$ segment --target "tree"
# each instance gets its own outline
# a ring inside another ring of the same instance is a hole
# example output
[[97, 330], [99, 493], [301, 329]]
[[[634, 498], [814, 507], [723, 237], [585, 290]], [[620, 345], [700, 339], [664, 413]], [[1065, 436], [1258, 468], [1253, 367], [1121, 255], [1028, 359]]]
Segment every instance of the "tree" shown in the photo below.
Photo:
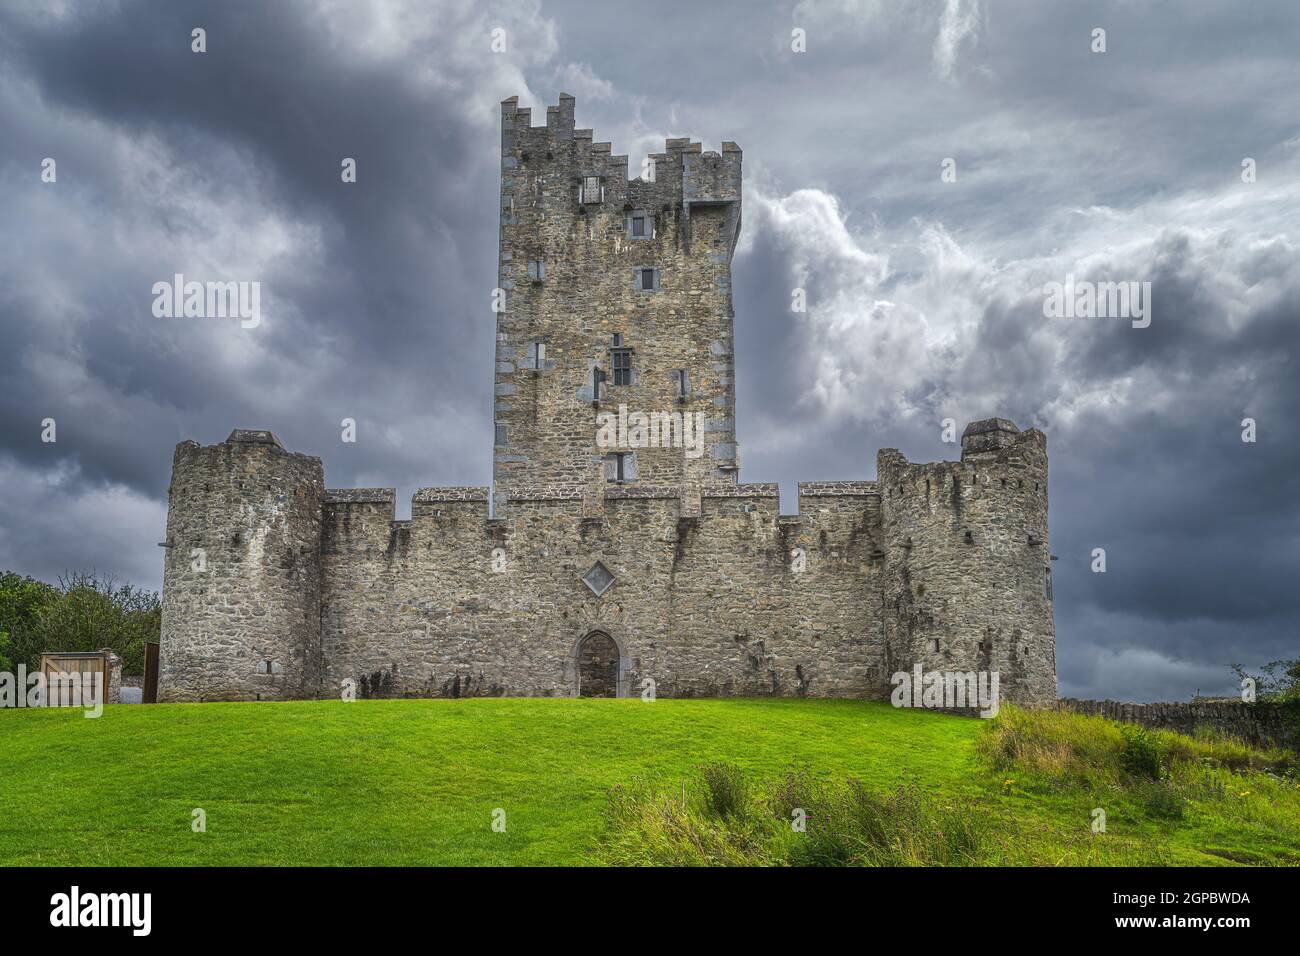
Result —
[[[26, 662], [29, 668], [34, 667], [27, 659], [29, 637], [28, 630], [43, 608], [58, 599], [58, 590], [45, 583], [11, 572], [0, 573], [0, 670], [13, 671], [19, 662]], [[40, 659], [37, 651], [37, 664]]]
[[93, 572], [76, 572], [60, 578], [58, 588], [10, 573], [0, 576], [0, 632], [9, 642], [0, 641], [0, 657], [8, 657], [12, 666], [23, 662], [30, 671], [38, 668], [42, 651], [93, 651], [109, 646], [122, 657], [124, 675], [135, 676], [143, 673], [144, 643], [159, 640], [161, 625], [161, 605], [157, 594], [126, 584], [119, 586], [112, 577], [103, 578]]
[[1252, 674], [1239, 664], [1229, 665], [1239, 680], [1243, 682], [1248, 678], [1254, 681], [1257, 700], [1275, 702], [1300, 701], [1300, 658], [1276, 660], [1263, 665], [1259, 674]]

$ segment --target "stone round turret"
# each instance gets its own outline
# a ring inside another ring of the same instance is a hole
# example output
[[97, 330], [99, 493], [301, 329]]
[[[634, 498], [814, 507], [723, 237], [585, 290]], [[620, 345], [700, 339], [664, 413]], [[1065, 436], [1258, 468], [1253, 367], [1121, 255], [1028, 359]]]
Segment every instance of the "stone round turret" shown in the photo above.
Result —
[[1051, 700], [1056, 696], [1055, 651], [1047, 528], [1047, 465], [1045, 436], [1035, 428], [1022, 432], [1004, 418], [972, 423], [963, 433], [961, 461], [913, 464], [893, 448], [879, 452], [878, 477], [882, 499], [882, 526], [886, 555], [885, 593], [889, 666], [896, 671], [909, 671], [919, 663], [925, 671], [998, 671], [1001, 698], [1025, 704]]
[[321, 459], [287, 452], [270, 431], [236, 429], [224, 443], [203, 447], [190, 440], [176, 446], [169, 494], [158, 699], [164, 701], [291, 699], [317, 695], [320, 666], [320, 533], [324, 479]]

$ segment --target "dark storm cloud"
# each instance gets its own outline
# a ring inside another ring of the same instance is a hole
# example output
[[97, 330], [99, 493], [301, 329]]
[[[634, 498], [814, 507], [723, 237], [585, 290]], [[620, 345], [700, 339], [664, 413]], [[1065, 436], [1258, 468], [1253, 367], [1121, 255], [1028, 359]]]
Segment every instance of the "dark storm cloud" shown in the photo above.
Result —
[[[48, 415], [59, 421], [59, 446], [80, 469], [72, 484], [118, 483], [155, 498], [165, 486], [171, 443], [185, 436], [217, 441], [235, 424], [272, 425], [291, 448], [337, 448], [341, 417], [356, 417], [364, 456], [330, 455], [330, 481], [349, 484], [363, 466], [382, 484], [485, 479], [490, 429], [454, 426], [489, 416], [490, 294], [494, 282], [496, 117], [484, 107], [520, 86], [493, 72], [485, 25], [476, 30], [485, 51], [458, 78], [475, 89], [421, 85], [407, 60], [341, 55], [325, 21], [306, 4], [135, 4], [89, 9], [65, 20], [7, 13], [3, 31], [6, 71], [16, 82], [5, 102], [5, 125], [18, 132], [5, 151], [5, 183], [19, 218], [9, 220], [10, 268], [19, 281], [0, 301], [11, 359], [6, 377], [5, 445], [20, 463], [44, 468], [52, 456], [32, 425]], [[263, 284], [265, 324], [254, 332], [151, 317], [151, 285], [178, 272], [192, 279], [258, 280]], [[409, 54], [443, 63], [462, 37], [435, 34]], [[30, 173], [46, 154], [60, 161], [58, 186], [42, 185]], [[339, 164], [345, 155], [358, 159], [359, 184], [342, 187]], [[208, 31], [208, 53], [190, 52], [190, 28], [199, 23]], [[26, 268], [33, 252], [47, 256], [35, 275]], [[128, 250], [113, 246], [116, 232], [127, 233]], [[37, 249], [20, 246], [35, 228]], [[214, 275], [214, 257], [228, 263]]]
[[[578, 121], [636, 162], [668, 136], [736, 140], [746, 151], [745, 231], [735, 264], [738, 420], [746, 480], [779, 480], [791, 511], [795, 481], [873, 476], [876, 448], [897, 446], [915, 461], [954, 457], [939, 422], [1001, 415], [1048, 431], [1060, 675], [1065, 693], [1153, 698], [1232, 689], [1224, 665], [1296, 653], [1300, 401], [1296, 365], [1300, 334], [1300, 127], [1294, 4], [1159, 4], [915, 3], [900, 0], [666, 5], [653, 18], [633, 4], [300, 3], [117, 3], [51, 16], [42, 4], [17, 3], [0, 12], [0, 323], [4, 336], [0, 430], [0, 563], [43, 576], [90, 565], [157, 586], [171, 446], [182, 437], [217, 442], [236, 426], [272, 427], [290, 448], [323, 455], [330, 485], [398, 485], [400, 503], [416, 485], [489, 481], [491, 317], [497, 223], [497, 100], [519, 93], [538, 121], [561, 88], [578, 96]], [[262, 281], [262, 327], [152, 318], [150, 287], [179, 271], [191, 278]], [[1066, 277], [1151, 281], [1153, 326], [1044, 318], [1041, 287]], [[58, 158], [58, 186], [38, 182], [42, 157]], [[491, 55], [487, 32], [505, 26], [510, 52]], [[358, 159], [359, 183], [339, 183], [341, 157]], [[341, 418], [358, 419], [358, 445], [338, 441]], [[190, 53], [190, 29], [207, 28], [209, 53]], [[1259, 183], [1240, 183], [1241, 159], [1259, 161]], [[38, 441], [44, 417], [58, 419], [58, 444]], [[1256, 417], [1261, 440], [1242, 444], [1240, 420]], [[807, 30], [808, 53], [790, 53], [791, 28]], [[807, 288], [808, 313], [789, 310], [794, 285]], [[1088, 571], [1094, 547], [1107, 548], [1107, 574]], [[1108, 29], [1105, 55], [1087, 49], [1095, 26]], [[944, 157], [957, 159], [958, 183], [939, 182]]]

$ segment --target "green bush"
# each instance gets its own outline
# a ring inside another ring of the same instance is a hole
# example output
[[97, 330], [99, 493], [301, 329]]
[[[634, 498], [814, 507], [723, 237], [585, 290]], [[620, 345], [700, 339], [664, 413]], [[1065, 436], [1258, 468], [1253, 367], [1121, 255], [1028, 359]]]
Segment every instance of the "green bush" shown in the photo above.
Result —
[[1137, 725], [1125, 724], [1119, 729], [1124, 742], [1120, 753], [1120, 762], [1125, 771], [1136, 777], [1157, 780], [1161, 777], [1161, 754], [1159, 745], [1146, 729]]

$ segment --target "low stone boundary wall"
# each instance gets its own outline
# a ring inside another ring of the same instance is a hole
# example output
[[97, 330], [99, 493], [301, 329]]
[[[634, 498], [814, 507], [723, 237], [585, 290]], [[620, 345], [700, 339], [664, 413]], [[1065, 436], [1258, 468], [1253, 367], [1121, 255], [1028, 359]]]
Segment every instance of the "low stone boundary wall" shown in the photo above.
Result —
[[1159, 703], [1139, 704], [1108, 700], [1087, 700], [1063, 698], [1057, 702], [1060, 709], [1132, 723], [1155, 729], [1164, 729], [1191, 735], [1198, 726], [1204, 726], [1259, 746], [1283, 747], [1294, 750], [1300, 749], [1300, 704], [1254, 703], [1249, 704], [1237, 701], [1208, 701], [1185, 703]]

